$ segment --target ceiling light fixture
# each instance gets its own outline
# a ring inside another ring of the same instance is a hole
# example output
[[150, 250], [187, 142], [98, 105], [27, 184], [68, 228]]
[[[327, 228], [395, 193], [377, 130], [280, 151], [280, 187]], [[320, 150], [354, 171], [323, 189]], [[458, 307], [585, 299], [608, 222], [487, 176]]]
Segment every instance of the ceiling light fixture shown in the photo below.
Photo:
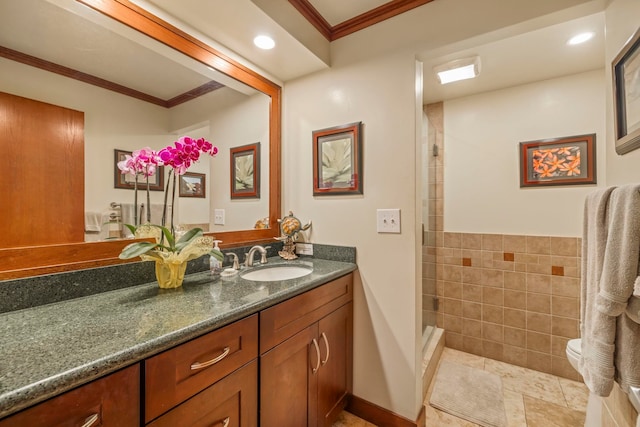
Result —
[[593, 32], [585, 32], [583, 33], [577, 34], [577, 35], [568, 40], [567, 44], [571, 45], [575, 45], [583, 43], [593, 38], [594, 34]]
[[466, 58], [454, 60], [438, 66], [434, 67], [434, 71], [435, 71], [441, 84], [445, 84], [457, 81], [474, 78], [480, 74], [480, 58], [476, 56], [474, 57]]
[[275, 42], [274, 41], [271, 37], [264, 35], [260, 35], [254, 38], [254, 44], [259, 48], [267, 50], [271, 49], [275, 46]]

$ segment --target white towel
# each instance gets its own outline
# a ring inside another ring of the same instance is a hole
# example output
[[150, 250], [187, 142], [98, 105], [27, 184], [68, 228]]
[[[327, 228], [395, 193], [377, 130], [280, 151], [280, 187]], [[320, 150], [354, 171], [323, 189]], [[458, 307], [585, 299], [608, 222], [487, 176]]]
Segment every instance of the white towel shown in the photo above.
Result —
[[135, 209], [134, 204], [128, 203], [121, 203], [120, 206], [121, 212], [122, 232], [122, 236], [126, 238], [132, 238], [133, 236], [129, 228], [123, 224], [135, 225]]
[[85, 212], [85, 231], [92, 233], [98, 233], [101, 231], [102, 221], [101, 222], [102, 216], [99, 212]]
[[[151, 214], [150, 219], [150, 223], [153, 224], [159, 225], [161, 224], [164, 206], [163, 204], [153, 204], [152, 202], [150, 212]], [[146, 223], [147, 221], [146, 203], [142, 210], [142, 219], [141, 223]], [[167, 209], [169, 215], [170, 213], [170, 209]]]
[[613, 386], [613, 379], [615, 371], [613, 367], [615, 330], [616, 326], [615, 317], [606, 315], [596, 309], [596, 299], [599, 289], [599, 280], [601, 276], [606, 247], [609, 199], [614, 188], [607, 188], [589, 194], [585, 201], [582, 247], [581, 284], [581, 359], [579, 365], [579, 369], [588, 388], [595, 394], [599, 396], [608, 396]]

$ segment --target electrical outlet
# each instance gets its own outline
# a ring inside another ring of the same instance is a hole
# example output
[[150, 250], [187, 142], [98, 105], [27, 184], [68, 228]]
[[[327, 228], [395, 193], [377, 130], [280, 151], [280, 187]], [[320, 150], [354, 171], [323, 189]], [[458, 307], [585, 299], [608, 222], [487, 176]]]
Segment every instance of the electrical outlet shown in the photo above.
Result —
[[214, 225], [224, 225], [225, 223], [225, 210], [223, 209], [214, 209]]
[[313, 245], [310, 243], [296, 243], [296, 253], [300, 255], [313, 255]]
[[377, 209], [377, 233], [401, 233], [400, 209]]

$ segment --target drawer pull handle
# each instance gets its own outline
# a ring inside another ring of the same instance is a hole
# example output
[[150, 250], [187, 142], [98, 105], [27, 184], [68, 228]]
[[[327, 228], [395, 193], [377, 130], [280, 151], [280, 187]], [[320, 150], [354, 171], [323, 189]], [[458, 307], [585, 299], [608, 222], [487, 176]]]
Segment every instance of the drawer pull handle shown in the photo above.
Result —
[[225, 347], [223, 353], [215, 358], [205, 362], [200, 363], [200, 362], [193, 363], [190, 368], [192, 369], [190, 370], [197, 370], [208, 367], [219, 362], [223, 359], [228, 355], [230, 351], [230, 347]]
[[316, 366], [312, 369], [312, 373], [315, 374], [318, 370], [320, 366], [321, 360], [320, 352], [318, 343], [316, 339], [314, 338], [312, 342], [314, 344], [317, 356], [317, 362]]
[[230, 417], [226, 417], [223, 421], [223, 427], [228, 427], [230, 422]]
[[89, 417], [87, 418], [82, 426], [83, 427], [89, 427], [93, 425], [98, 419], [98, 415], [96, 412]]
[[327, 353], [326, 354], [326, 358], [320, 362], [322, 363], [320, 364], [324, 365], [328, 362], [330, 354], [330, 350], [328, 340], [326, 334], [323, 332], [321, 335], [324, 341], [326, 348]]

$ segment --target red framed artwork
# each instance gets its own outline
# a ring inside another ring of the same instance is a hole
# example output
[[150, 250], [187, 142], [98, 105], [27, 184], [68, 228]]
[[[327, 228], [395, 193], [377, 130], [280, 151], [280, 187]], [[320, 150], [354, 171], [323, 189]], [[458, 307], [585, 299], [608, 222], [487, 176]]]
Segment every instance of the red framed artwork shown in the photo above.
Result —
[[596, 138], [595, 134], [582, 135], [526, 142], [520, 142], [520, 187], [589, 184], [596, 184], [596, 155], [595, 148]]

